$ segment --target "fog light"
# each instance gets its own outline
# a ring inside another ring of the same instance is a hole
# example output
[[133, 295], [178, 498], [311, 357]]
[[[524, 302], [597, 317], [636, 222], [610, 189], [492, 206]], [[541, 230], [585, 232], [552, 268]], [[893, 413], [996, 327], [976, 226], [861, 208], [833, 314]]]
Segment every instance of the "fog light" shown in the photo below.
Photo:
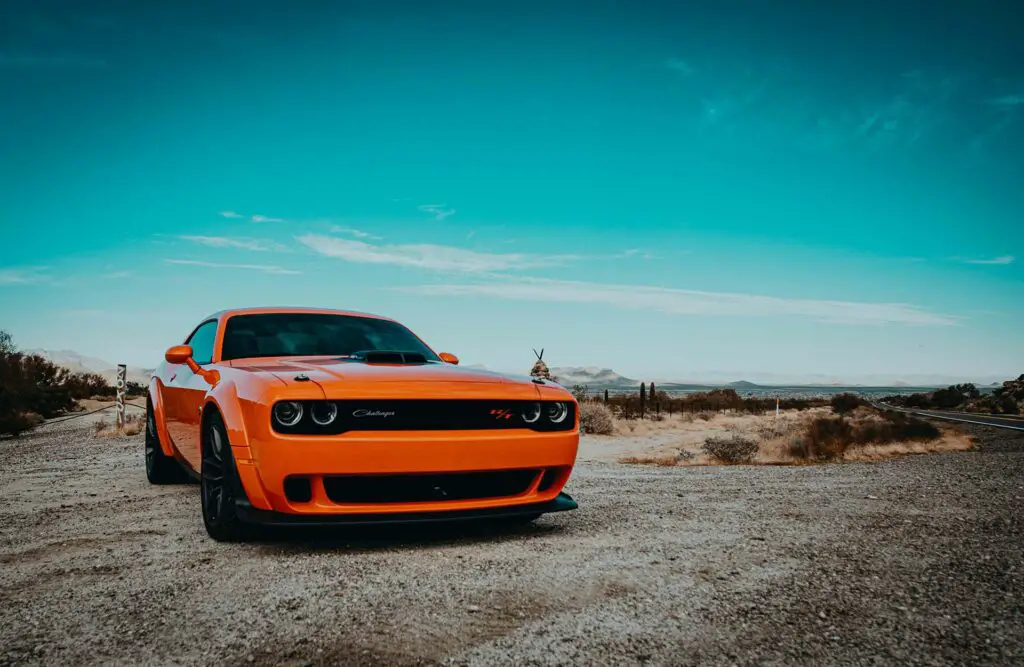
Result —
[[273, 415], [276, 421], [281, 425], [290, 427], [295, 425], [302, 419], [303, 413], [303, 408], [301, 403], [294, 401], [284, 401], [276, 404], [273, 409]]
[[326, 426], [335, 421], [338, 413], [338, 409], [336, 404], [332, 402], [322, 402], [314, 404], [311, 408], [310, 413], [312, 418], [315, 423], [321, 426]]
[[523, 409], [522, 416], [524, 422], [529, 423], [534, 423], [538, 421], [541, 415], [542, 411], [540, 403], [531, 403]]
[[560, 423], [565, 420], [568, 414], [568, 408], [566, 403], [562, 402], [552, 402], [547, 405], [546, 414], [548, 420], [552, 423]]

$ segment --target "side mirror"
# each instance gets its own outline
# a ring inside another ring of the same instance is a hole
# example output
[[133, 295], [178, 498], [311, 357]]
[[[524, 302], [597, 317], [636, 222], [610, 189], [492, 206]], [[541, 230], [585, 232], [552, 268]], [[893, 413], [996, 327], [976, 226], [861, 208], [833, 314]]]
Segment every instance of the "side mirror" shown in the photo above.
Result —
[[168, 349], [165, 353], [165, 359], [168, 363], [175, 364], [187, 364], [193, 373], [197, 373], [201, 370], [199, 365], [193, 360], [193, 350], [191, 346], [185, 345], [177, 345]]
[[458, 365], [459, 361], [458, 357], [453, 354], [447, 352], [443, 352], [438, 355], [442, 361], [453, 365]]

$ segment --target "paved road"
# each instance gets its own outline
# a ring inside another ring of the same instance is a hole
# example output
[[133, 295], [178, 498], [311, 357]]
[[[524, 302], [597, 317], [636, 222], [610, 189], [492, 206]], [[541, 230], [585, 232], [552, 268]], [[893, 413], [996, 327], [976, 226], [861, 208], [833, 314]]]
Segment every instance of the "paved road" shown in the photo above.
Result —
[[884, 409], [893, 409], [916, 415], [969, 423], [985, 425], [1024, 431], [1024, 418], [1011, 416], [995, 416], [972, 413], [901, 408], [881, 404], [875, 406]]

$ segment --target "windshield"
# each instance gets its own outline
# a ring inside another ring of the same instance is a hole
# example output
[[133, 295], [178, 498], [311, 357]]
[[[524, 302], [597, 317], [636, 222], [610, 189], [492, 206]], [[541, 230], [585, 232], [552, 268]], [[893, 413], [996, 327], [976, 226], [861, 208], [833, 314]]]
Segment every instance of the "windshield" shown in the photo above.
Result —
[[225, 332], [221, 358], [227, 360], [246, 358], [286, 356], [349, 356], [372, 351], [395, 351], [420, 353], [429, 361], [439, 361], [438, 356], [407, 328], [393, 321], [352, 315], [309, 313], [273, 313], [266, 314], [237, 315], [228, 319]]

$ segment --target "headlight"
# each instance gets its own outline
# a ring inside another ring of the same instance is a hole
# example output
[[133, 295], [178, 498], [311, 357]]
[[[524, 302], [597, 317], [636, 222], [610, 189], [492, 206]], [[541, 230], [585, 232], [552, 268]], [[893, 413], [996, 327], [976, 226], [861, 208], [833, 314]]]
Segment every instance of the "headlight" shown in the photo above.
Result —
[[552, 402], [547, 404], [546, 411], [546, 417], [550, 422], [555, 424], [560, 423], [565, 420], [569, 412], [567, 404], [563, 402]]
[[523, 421], [527, 423], [534, 423], [538, 421], [541, 415], [542, 411], [540, 403], [531, 403], [523, 408], [522, 415]]
[[276, 404], [273, 409], [273, 418], [280, 424], [284, 426], [295, 426], [302, 419], [303, 413], [303, 407], [301, 403], [294, 401], [284, 401]]
[[336, 404], [332, 402], [317, 402], [311, 407], [310, 412], [313, 421], [320, 426], [326, 426], [332, 423], [336, 418], [338, 413], [338, 409]]

